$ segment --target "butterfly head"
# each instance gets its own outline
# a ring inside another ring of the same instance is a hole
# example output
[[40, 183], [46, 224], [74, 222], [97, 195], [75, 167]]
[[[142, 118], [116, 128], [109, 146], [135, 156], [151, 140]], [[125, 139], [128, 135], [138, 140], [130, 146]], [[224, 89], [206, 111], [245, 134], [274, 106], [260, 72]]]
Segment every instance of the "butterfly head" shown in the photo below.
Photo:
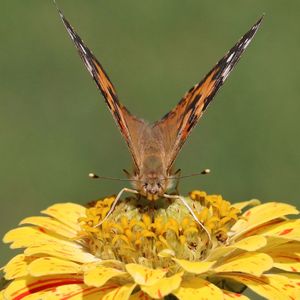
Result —
[[152, 172], [141, 175], [137, 181], [133, 181], [134, 188], [143, 196], [149, 200], [152, 201], [159, 200], [157, 199], [161, 198], [170, 187], [171, 185], [171, 181], [166, 176], [158, 175], [160, 174], [153, 172]]

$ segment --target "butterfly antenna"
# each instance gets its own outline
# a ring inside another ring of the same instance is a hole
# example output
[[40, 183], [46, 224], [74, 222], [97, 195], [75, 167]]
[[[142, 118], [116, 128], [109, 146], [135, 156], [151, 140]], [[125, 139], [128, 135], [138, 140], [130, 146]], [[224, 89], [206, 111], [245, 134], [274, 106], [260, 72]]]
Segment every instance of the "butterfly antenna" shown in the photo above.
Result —
[[202, 175], [206, 175], [211, 173], [211, 170], [207, 168], [208, 169], [205, 169], [202, 171], [198, 173], [189, 174], [189, 175], [180, 176], [176, 177], [176, 176], [169, 178], [166, 179], [176, 178], [178, 180], [180, 179], [192, 177]]
[[209, 169], [205, 169], [199, 173], [195, 173], [191, 174], [178, 177], [178, 179], [186, 178], [202, 175], [206, 175], [211, 173], [211, 170]]
[[94, 179], [105, 179], [109, 180], [124, 181], [130, 181], [130, 179], [125, 179], [110, 177], [104, 176], [100, 176], [94, 173], [90, 173], [88, 174], [89, 178]]
[[137, 181], [139, 180], [129, 179], [117, 178], [105, 176], [100, 176], [94, 173], [89, 173], [88, 176], [89, 178], [94, 179], [104, 179], [108, 180], [121, 181]]

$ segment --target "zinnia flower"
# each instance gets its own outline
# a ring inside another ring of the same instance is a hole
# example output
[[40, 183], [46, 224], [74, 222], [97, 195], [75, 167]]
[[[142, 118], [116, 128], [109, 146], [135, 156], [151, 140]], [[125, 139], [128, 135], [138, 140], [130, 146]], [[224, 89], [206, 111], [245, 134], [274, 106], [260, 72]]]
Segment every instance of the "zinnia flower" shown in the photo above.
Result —
[[56, 204], [41, 212], [47, 216], [30, 217], [20, 222], [22, 226], [8, 232], [4, 238], [4, 243], [12, 243], [10, 248], [25, 248], [24, 252], [11, 259], [4, 268], [5, 278], [9, 283], [1, 292], [0, 299], [8, 300], [101, 299], [133, 300], [160, 299], [200, 300], [209, 299], [250, 299], [241, 293], [247, 288], [267, 299], [286, 300], [300, 300], [300, 219], [288, 219], [287, 215], [299, 214], [296, 208], [287, 204], [273, 202], [262, 204], [255, 200], [232, 204], [217, 195], [208, 195], [204, 192], [195, 191], [185, 198], [199, 220], [210, 234], [212, 240], [193, 218], [181, 202], [162, 199], [152, 203], [144, 203], [142, 199], [128, 198], [120, 202], [107, 220], [97, 227], [107, 213], [115, 198], [111, 197], [95, 202], [87, 208], [73, 203]]

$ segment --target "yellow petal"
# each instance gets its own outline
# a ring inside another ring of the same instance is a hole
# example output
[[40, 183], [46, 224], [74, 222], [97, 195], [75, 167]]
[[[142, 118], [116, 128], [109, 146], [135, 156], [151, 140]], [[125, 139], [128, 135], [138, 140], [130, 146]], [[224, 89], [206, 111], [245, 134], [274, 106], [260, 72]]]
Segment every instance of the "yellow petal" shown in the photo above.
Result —
[[267, 236], [278, 237], [278, 238], [294, 240], [300, 241], [300, 220], [290, 220], [288, 221], [284, 221], [274, 225], [262, 228], [259, 233]]
[[181, 283], [181, 287], [177, 290], [172, 293], [173, 294], [180, 300], [190, 300], [194, 299], [201, 300], [206, 300], [210, 299], [217, 300], [223, 300], [223, 294], [221, 290], [217, 287], [211, 283], [203, 279], [194, 277], [195, 278], [190, 278]]
[[3, 291], [3, 298], [6, 300], [19, 300], [23, 299], [30, 300], [83, 300], [81, 299], [87, 300], [104, 299], [104, 297], [112, 291], [120, 289], [120, 286], [116, 284], [108, 284], [100, 288], [90, 287], [82, 283], [82, 278], [74, 275], [72, 277], [62, 276], [56, 277], [45, 277], [31, 278], [29, 277], [15, 280]]
[[7, 233], [5, 235], [3, 239], [4, 243], [13, 243], [10, 247], [14, 249], [17, 248], [25, 248], [34, 246], [56, 244], [60, 245], [62, 247], [70, 247], [74, 249], [74, 250], [83, 248], [81, 244], [74, 241], [70, 241], [60, 238], [52, 236], [54, 235], [49, 234], [42, 228], [35, 227], [31, 227], [27, 226], [28, 227], [21, 227], [11, 230]]
[[252, 199], [250, 200], [232, 204], [231, 207], [233, 207], [237, 209], [241, 210], [248, 206], [255, 206], [260, 204], [260, 201], [257, 199]]
[[207, 260], [212, 261], [217, 260], [223, 257], [227, 256], [232, 252], [237, 249], [239, 249], [247, 251], [254, 251], [263, 247], [266, 245], [267, 241], [266, 237], [259, 235], [255, 235], [248, 237], [244, 238], [237, 242], [231, 244], [227, 246], [219, 246], [212, 250], [207, 258]]
[[106, 267], [101, 265], [99, 265], [95, 267], [88, 270], [84, 275], [84, 280], [85, 284], [90, 285], [88, 286], [100, 287], [104, 285], [107, 281], [114, 277], [117, 277], [122, 276], [126, 273], [113, 268]]
[[237, 248], [234, 248], [234, 244], [231, 246], [221, 246], [217, 247], [214, 249], [212, 249], [207, 258], [207, 260], [212, 261], [216, 261], [223, 257], [225, 257], [235, 250]]
[[63, 239], [60, 239], [45, 233], [41, 229], [37, 228], [29, 227], [19, 227], [21, 228], [14, 229], [10, 231], [5, 235], [3, 239], [5, 243], [12, 243], [11, 248], [28, 248], [23, 252], [27, 255], [45, 254], [51, 256], [56, 256], [61, 258], [78, 262], [93, 262], [99, 260], [91, 254], [87, 252], [82, 245], [73, 241], [67, 241]]
[[89, 287], [83, 284], [69, 284], [67, 285], [59, 286], [54, 289], [48, 289], [44, 291], [36, 293], [26, 297], [26, 300], [82, 300], [86, 300], [105, 299], [106, 295], [120, 288], [120, 286], [112, 284], [105, 286], [101, 288]]
[[260, 235], [255, 235], [251, 236], [244, 238], [237, 242], [232, 245], [228, 246], [231, 247], [231, 246], [239, 249], [249, 251], [254, 251], [261, 248], [265, 246], [267, 242], [266, 238]]
[[55, 258], [56, 257], [42, 257], [37, 259], [30, 263], [28, 267], [28, 271], [30, 275], [35, 277], [56, 274], [76, 274], [81, 272], [81, 265], [67, 260]]
[[130, 296], [129, 300], [150, 300], [154, 299], [152, 298], [142, 291], [139, 291], [134, 294]]
[[206, 272], [210, 270], [211, 268], [215, 263], [215, 261], [211, 261], [195, 262], [181, 259], [177, 259], [173, 258], [174, 261], [179, 265], [186, 271], [190, 273], [199, 274], [205, 273]]
[[103, 298], [100, 299], [104, 300], [128, 300], [132, 292], [136, 285], [136, 284], [129, 283], [119, 287], [106, 294]]
[[273, 264], [273, 261], [271, 257], [267, 255], [262, 253], [249, 252], [247, 253], [243, 253], [225, 261], [225, 262], [214, 270], [218, 273], [227, 272], [241, 272], [254, 275], [259, 276], [264, 272], [272, 268]]
[[82, 278], [73, 274], [72, 277], [64, 275], [54, 277], [52, 276], [33, 278], [29, 277], [25, 277], [12, 281], [4, 291], [3, 295], [4, 299], [15, 300], [23, 299], [29, 295], [37, 293], [44, 292], [50, 289], [54, 289], [58, 287], [63, 285], [80, 284], [82, 283]]
[[5, 278], [7, 280], [9, 280], [28, 275], [28, 264], [32, 261], [38, 258], [40, 256], [25, 256], [24, 254], [21, 254], [17, 255], [8, 262], [4, 268]]
[[182, 278], [183, 273], [179, 273], [170, 277], [166, 277], [161, 279], [157, 282], [154, 284], [150, 286], [141, 286], [141, 289], [154, 299], [160, 299], [170, 294], [175, 290], [179, 288]]
[[[59, 300], [62, 298], [58, 298], [60, 297], [54, 295], [53, 292], [49, 291], [41, 291], [43, 292], [38, 292], [33, 294], [27, 295], [26, 298], [20, 298], [23, 300], [23, 299], [30, 300]], [[70, 287], [71, 289], [71, 284]], [[6, 300], [8, 300], [7, 298]]]
[[294, 206], [284, 203], [273, 202], [269, 202], [255, 207], [250, 209], [243, 214], [243, 218], [244, 216], [246, 218], [249, 225], [256, 225], [264, 223], [277, 218], [292, 214], [298, 214], [299, 212]]
[[290, 273], [279, 273], [277, 274], [283, 276], [287, 278], [293, 283], [297, 286], [298, 286], [300, 292], [300, 274]]
[[87, 252], [85, 252], [79, 249], [73, 249], [70, 247], [59, 247], [59, 245], [55, 246], [51, 245], [46, 245], [44, 246], [28, 248], [23, 252], [27, 255], [33, 255], [41, 253], [46, 255], [53, 256], [66, 260], [69, 260], [80, 263], [88, 263], [97, 261], [98, 259], [91, 254]]
[[274, 262], [274, 267], [287, 271], [292, 272], [300, 272], [300, 243], [298, 242], [293, 241], [276, 246], [267, 248], [264, 252], [271, 256]]
[[86, 216], [86, 208], [78, 204], [72, 203], [63, 203], [59, 204], [55, 204], [44, 210], [41, 212], [52, 217], [65, 224], [69, 226], [73, 229], [77, 231], [81, 230], [80, 229], [80, 226], [78, 222], [78, 218]]
[[255, 207], [248, 210], [243, 214], [244, 220], [240, 220], [233, 226], [231, 230], [236, 233], [236, 236], [240, 236], [242, 234], [260, 225], [268, 222], [277, 218], [283, 217], [287, 215], [294, 214], [298, 214], [299, 212], [295, 207], [288, 204], [275, 202], [269, 202], [271, 203], [266, 203]]
[[47, 245], [37, 246], [36, 246], [28, 248], [23, 252], [27, 255], [31, 255], [42, 254], [50, 256], [55, 256], [62, 259], [70, 260], [81, 263], [87, 263], [96, 261], [99, 260], [90, 253], [86, 252], [85, 252], [81, 249], [77, 249], [72, 247], [64, 246], [57, 244], [58, 245], [52, 244]]
[[58, 240], [52, 236], [45, 233], [44, 229], [35, 227], [22, 227], [11, 230], [4, 235], [3, 242], [6, 243], [12, 243], [11, 247], [12, 249], [19, 248], [24, 248], [32, 246], [32, 245], [49, 243], [54, 242]]
[[54, 233], [68, 238], [75, 238], [77, 235], [77, 231], [62, 223], [54, 219], [47, 217], [37, 216], [39, 217], [29, 217], [21, 221], [20, 224], [28, 224], [35, 225], [39, 227], [41, 227]]
[[226, 275], [221, 277], [230, 278], [241, 283], [245, 285], [251, 289], [256, 293], [267, 299], [285, 300], [290, 299], [296, 300], [299, 299], [299, 289], [296, 285], [291, 283], [291, 282], [287, 277], [279, 275], [272, 274], [264, 275], [260, 277], [256, 277], [251, 275], [245, 274], [233, 274], [231, 275]]
[[244, 295], [237, 293], [231, 292], [226, 290], [222, 290], [223, 292], [224, 300], [230, 300], [234, 299], [245, 300], [250, 300], [249, 298]]
[[128, 264], [125, 266], [127, 271], [132, 277], [137, 284], [144, 285], [152, 285], [159, 281], [162, 278], [166, 276], [167, 270], [159, 269], [153, 269], [137, 264]]

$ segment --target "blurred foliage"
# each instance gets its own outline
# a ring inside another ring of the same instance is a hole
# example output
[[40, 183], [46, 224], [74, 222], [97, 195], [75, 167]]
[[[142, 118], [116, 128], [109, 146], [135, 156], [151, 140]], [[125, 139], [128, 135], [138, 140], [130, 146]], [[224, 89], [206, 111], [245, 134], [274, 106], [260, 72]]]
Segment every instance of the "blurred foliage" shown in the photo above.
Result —
[[[75, 28], [102, 63], [116, 87], [121, 101], [136, 115], [151, 121], [158, 119], [174, 106], [186, 91], [203, 77], [214, 64], [252, 25], [265, 12], [264, 23], [240, 62], [189, 139], [176, 162], [186, 175], [207, 167], [212, 169], [212, 175], [181, 180], [181, 192], [185, 193], [194, 188], [203, 189], [210, 193], [222, 193], [224, 197], [235, 202], [255, 197], [264, 201], [277, 200], [297, 204], [300, 192], [297, 176], [300, 169], [299, 115], [300, 107], [299, 95], [300, 1], [292, 0], [287, 2], [259, 0], [206, 1], [186, 0], [143, 1], [135, 0], [88, 1], [60, 0], [59, 5]], [[3, 0], [1, 8], [0, 28], [1, 42], [0, 71], [0, 94], [1, 224], [1, 236], [26, 216], [38, 214], [40, 210], [56, 202], [72, 201], [82, 203], [119, 191], [125, 183], [105, 181], [90, 181], [86, 175], [91, 171], [108, 176], [122, 177], [122, 168], [130, 168], [131, 163], [128, 151], [100, 95], [81, 62], [60, 20], [52, 1], [13, 1]], [[1, 265], [13, 255], [6, 245], [1, 245]]]

